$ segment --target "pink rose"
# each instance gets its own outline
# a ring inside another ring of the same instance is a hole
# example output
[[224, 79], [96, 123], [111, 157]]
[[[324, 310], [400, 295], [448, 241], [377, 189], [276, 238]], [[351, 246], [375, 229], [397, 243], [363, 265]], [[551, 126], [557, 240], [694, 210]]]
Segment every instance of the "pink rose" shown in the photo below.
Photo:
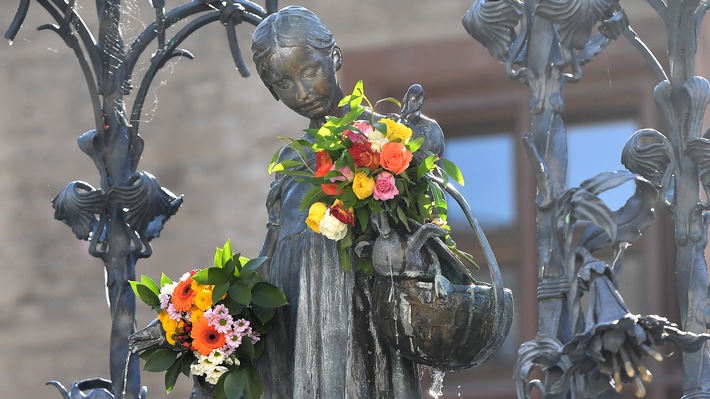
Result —
[[386, 171], [382, 171], [376, 176], [375, 181], [375, 187], [373, 193], [374, 199], [383, 201], [393, 199], [399, 192], [395, 184], [394, 175]]
[[334, 183], [336, 182], [349, 181], [349, 182], [353, 180], [354, 176], [354, 174], [352, 170], [347, 165], [337, 169], [336, 170], [335, 165], [333, 165], [330, 170], [330, 171], [334, 171], [335, 170], [341, 173], [343, 175], [330, 178], [330, 181]]
[[342, 138], [346, 137], [350, 139], [352, 143], [366, 143], [368, 139], [367, 138], [372, 130], [372, 126], [368, 125], [366, 121], [357, 121], [352, 124], [360, 132], [351, 130], [345, 130], [342, 134]]

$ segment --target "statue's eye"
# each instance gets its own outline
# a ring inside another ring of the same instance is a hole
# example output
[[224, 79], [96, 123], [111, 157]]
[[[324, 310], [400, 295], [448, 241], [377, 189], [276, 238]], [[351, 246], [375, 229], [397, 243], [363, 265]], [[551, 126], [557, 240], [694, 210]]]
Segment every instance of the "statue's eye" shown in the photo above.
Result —
[[302, 73], [302, 77], [311, 79], [316, 77], [319, 75], [320, 69], [318, 66], [313, 66], [306, 68]]
[[291, 85], [291, 81], [287, 79], [280, 79], [273, 83], [274, 86], [281, 89], [288, 89]]

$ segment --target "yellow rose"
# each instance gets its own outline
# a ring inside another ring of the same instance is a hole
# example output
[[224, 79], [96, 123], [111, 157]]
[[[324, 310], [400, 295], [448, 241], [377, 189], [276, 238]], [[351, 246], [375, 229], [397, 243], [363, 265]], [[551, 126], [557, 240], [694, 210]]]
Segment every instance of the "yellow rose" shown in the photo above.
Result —
[[362, 200], [372, 195], [374, 190], [375, 184], [375, 180], [371, 177], [368, 176], [366, 172], [360, 171], [354, 176], [352, 188], [355, 194], [358, 198]]
[[391, 119], [384, 118], [379, 121], [386, 124], [387, 128], [386, 138], [390, 141], [401, 142], [402, 144], [406, 144], [412, 136], [412, 130], [408, 127]]
[[320, 223], [324, 216], [327, 209], [327, 206], [322, 202], [317, 202], [310, 206], [308, 216], [306, 219], [306, 224], [314, 231], [320, 234], [321, 232], [319, 227]]

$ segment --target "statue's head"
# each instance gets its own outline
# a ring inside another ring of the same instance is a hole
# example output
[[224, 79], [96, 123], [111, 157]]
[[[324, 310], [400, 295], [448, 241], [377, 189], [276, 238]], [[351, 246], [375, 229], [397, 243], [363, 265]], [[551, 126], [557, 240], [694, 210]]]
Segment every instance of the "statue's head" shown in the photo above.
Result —
[[342, 97], [336, 74], [342, 63], [341, 52], [328, 28], [323, 24], [313, 12], [300, 6], [288, 6], [267, 17], [257, 26], [252, 39], [253, 58], [260, 78], [275, 97], [297, 113], [310, 119], [319, 119], [333, 113]]

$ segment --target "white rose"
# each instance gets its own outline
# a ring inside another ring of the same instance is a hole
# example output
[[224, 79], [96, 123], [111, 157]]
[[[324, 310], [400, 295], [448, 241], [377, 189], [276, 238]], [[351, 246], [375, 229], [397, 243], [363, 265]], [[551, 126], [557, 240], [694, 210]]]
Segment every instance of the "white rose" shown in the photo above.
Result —
[[371, 143], [371, 147], [373, 151], [381, 152], [382, 145], [390, 141], [379, 131], [373, 128], [373, 131], [369, 134], [368, 138], [368, 142]]
[[328, 238], [337, 241], [343, 239], [347, 233], [348, 229], [348, 225], [342, 222], [333, 216], [331, 214], [329, 208], [325, 214], [322, 220], [320, 221], [319, 228], [322, 234]]

